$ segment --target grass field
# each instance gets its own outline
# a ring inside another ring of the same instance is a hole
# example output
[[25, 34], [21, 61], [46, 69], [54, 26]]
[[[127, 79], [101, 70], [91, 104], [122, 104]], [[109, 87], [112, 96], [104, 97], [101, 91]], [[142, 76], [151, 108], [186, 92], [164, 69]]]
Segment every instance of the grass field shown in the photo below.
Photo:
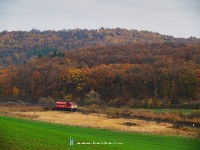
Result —
[[[60, 125], [47, 123], [37, 122], [1, 116], [0, 119], [0, 149], [6, 150], [10, 150], [41, 149], [76, 149], [74, 150], [83, 149], [98, 149], [105, 150], [109, 149], [140, 150], [195, 150], [199, 149], [200, 144], [200, 140], [177, 137], [163, 136], [143, 134], [130, 133], [122, 132], [117, 132], [106, 130], [86, 128], [77, 127]], [[82, 144], [80, 145], [76, 142], [94, 142], [114, 142], [119, 143], [117, 144]], [[74, 140], [74, 145], [70, 147], [70, 141], [69, 143], [70, 135]], [[123, 144], [118, 144], [120, 143], [125, 143]]]
[[198, 111], [200, 110], [186, 109], [137, 109], [133, 108], [136, 110], [141, 110], [139, 111], [144, 110], [151, 111], [157, 113], [173, 112], [180, 112], [184, 114], [189, 114], [194, 111]]

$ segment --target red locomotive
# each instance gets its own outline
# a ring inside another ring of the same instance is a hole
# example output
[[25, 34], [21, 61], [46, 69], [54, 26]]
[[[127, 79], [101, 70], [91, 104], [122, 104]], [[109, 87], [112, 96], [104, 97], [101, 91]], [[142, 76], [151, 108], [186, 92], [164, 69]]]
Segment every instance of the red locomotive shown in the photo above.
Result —
[[70, 111], [76, 111], [77, 109], [77, 104], [74, 102], [63, 102], [60, 101], [56, 102], [55, 110], [59, 110]]

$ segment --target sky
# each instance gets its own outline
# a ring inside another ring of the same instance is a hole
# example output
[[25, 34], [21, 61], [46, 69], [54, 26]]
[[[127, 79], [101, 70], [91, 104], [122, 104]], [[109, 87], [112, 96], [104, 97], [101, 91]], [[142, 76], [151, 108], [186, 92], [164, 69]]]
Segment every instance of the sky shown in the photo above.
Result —
[[175, 37], [182, 37], [187, 38], [191, 36], [200, 38], [200, 0], [0, 0], [0, 31], [14, 31], [19, 30], [28, 31], [32, 29], [47, 30], [54, 30], [73, 29], [77, 28], [82, 29], [98, 29], [102, 27], [109, 28], [121, 28], [142, 30], [146, 30], [156, 32], [167, 35], [171, 35]]

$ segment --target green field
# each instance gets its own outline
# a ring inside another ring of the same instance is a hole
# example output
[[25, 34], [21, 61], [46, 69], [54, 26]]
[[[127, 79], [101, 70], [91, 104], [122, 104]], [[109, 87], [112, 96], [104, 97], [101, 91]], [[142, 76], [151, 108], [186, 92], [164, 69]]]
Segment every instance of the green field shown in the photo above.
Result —
[[141, 108], [137, 109], [139, 108], [134, 108], [134, 110], [138, 110], [151, 111], [157, 113], [173, 112], [180, 112], [184, 114], [190, 114], [192, 112], [196, 111], [200, 111], [200, 110], [186, 109], [139, 109]]
[[[90, 150], [98, 149], [105, 150], [109, 149], [130, 150], [195, 150], [199, 149], [200, 145], [200, 140], [177, 137], [163, 136], [133, 133], [117, 132], [106, 130], [94, 129], [69, 126], [38, 122], [0, 116], [0, 149], [5, 150], [15, 150], [38, 149], [64, 149], [62, 150], [70, 149], [74, 150], [83, 149], [92, 149]], [[104, 144], [77, 144], [77, 142], [93, 142], [97, 143], [98, 142], [104, 142]], [[70, 135], [74, 140], [74, 145], [70, 146]], [[105, 142], [111, 142], [116, 144], [105, 144]], [[124, 144], [118, 144], [122, 142]]]

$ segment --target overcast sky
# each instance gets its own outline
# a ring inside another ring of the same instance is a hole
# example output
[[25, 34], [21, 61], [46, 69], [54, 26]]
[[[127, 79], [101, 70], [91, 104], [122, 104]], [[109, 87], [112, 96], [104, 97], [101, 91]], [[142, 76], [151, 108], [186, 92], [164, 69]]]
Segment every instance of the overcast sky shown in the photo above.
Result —
[[30, 30], [34, 28], [41, 30], [56, 30], [80, 28], [81, 29], [97, 29], [101, 27], [115, 28], [117, 27], [130, 29], [145, 30], [157, 32], [168, 35], [172, 35], [176, 37], [187, 37], [194, 36], [200, 38], [200, 0], [0, 0], [0, 31], [6, 30], [10, 31], [15, 30]]

